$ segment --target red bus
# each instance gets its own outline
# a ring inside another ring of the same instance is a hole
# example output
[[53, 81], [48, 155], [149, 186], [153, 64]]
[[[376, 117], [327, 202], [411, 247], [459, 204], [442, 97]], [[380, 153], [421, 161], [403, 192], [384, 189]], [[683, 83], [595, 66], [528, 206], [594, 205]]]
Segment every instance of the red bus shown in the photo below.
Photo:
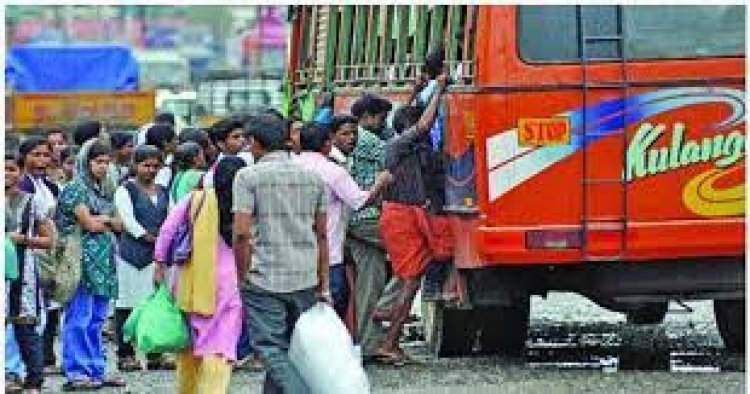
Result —
[[457, 237], [454, 277], [460, 300], [427, 304], [427, 338], [438, 355], [469, 353], [477, 334], [485, 353], [522, 350], [528, 325], [530, 295], [558, 291], [575, 291], [614, 311], [624, 312], [632, 323], [660, 323], [670, 300], [714, 299], [716, 321], [728, 349], [744, 352], [745, 170], [745, 7], [726, 5], [699, 6], [582, 6], [568, 5], [476, 6], [295, 6], [291, 45], [290, 67], [296, 89], [329, 89], [335, 93], [337, 112], [347, 112], [352, 101], [366, 90], [379, 92], [396, 102], [405, 100], [428, 49], [441, 42], [446, 48], [448, 68], [456, 81], [446, 95], [445, 153], [448, 157], [447, 210], [453, 213]]

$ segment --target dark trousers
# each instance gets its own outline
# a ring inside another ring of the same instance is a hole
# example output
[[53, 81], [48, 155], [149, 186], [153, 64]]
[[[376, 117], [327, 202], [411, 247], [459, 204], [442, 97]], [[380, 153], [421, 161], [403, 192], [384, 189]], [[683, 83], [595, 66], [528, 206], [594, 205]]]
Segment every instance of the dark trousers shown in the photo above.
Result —
[[114, 315], [115, 321], [115, 325], [114, 329], [116, 338], [116, 346], [117, 344], [116, 354], [119, 360], [126, 357], [135, 357], [135, 351], [131, 344], [124, 341], [123, 334], [123, 326], [132, 311], [130, 308], [117, 308]]
[[29, 324], [13, 323], [16, 341], [17, 341], [22, 359], [26, 367], [26, 380], [24, 385], [26, 388], [41, 389], [43, 382], [44, 356], [42, 346], [42, 337], [37, 333], [35, 324]]
[[309, 393], [309, 389], [296, 368], [289, 359], [288, 352], [292, 333], [297, 320], [301, 314], [316, 303], [314, 288], [288, 293], [275, 293], [267, 291], [253, 285], [246, 285], [242, 292], [243, 302], [247, 310], [247, 317], [253, 348], [258, 354], [266, 369], [266, 374], [263, 389], [264, 394], [286, 393], [301, 394]]
[[243, 319], [241, 333], [238, 341], [237, 348], [237, 360], [241, 360], [248, 356], [252, 353], [252, 346], [250, 338], [250, 335], [246, 311], [245, 311], [243, 307]]
[[56, 366], [57, 358], [54, 350], [55, 338], [58, 335], [60, 318], [60, 309], [47, 309], [47, 319], [42, 336], [44, 365], [53, 367]]
[[329, 279], [331, 294], [334, 303], [333, 307], [336, 312], [343, 321], [345, 319], [349, 298], [350, 291], [346, 275], [345, 264], [340, 264], [329, 267]]

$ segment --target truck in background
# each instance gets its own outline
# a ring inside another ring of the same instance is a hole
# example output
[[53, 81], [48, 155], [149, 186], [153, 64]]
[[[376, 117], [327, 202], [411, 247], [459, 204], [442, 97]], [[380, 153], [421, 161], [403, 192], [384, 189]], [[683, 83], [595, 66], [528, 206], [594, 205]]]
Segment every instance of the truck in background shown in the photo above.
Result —
[[66, 130], [71, 125], [82, 120], [93, 118], [100, 120], [109, 127], [136, 128], [154, 119], [154, 91], [139, 91], [138, 65], [130, 49], [119, 45], [19, 45], [11, 47], [8, 53], [6, 72], [6, 133], [37, 132], [43, 129], [56, 127]]

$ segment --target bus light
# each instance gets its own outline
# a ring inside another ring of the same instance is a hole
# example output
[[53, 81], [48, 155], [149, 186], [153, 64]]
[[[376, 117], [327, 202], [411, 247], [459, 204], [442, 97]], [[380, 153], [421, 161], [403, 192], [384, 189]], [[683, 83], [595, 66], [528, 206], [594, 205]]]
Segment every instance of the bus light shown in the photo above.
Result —
[[534, 230], [526, 232], [526, 249], [576, 249], [581, 247], [581, 235], [580, 231], [570, 230]]

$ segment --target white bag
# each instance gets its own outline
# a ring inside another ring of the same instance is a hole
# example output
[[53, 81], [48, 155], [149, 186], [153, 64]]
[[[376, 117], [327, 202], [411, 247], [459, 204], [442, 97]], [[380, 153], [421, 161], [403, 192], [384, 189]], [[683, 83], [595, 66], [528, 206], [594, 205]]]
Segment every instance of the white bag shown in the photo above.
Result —
[[369, 383], [348, 331], [333, 309], [326, 303], [320, 302], [301, 315], [297, 322], [292, 335], [289, 351], [289, 357], [309, 387], [312, 394], [369, 394]]

